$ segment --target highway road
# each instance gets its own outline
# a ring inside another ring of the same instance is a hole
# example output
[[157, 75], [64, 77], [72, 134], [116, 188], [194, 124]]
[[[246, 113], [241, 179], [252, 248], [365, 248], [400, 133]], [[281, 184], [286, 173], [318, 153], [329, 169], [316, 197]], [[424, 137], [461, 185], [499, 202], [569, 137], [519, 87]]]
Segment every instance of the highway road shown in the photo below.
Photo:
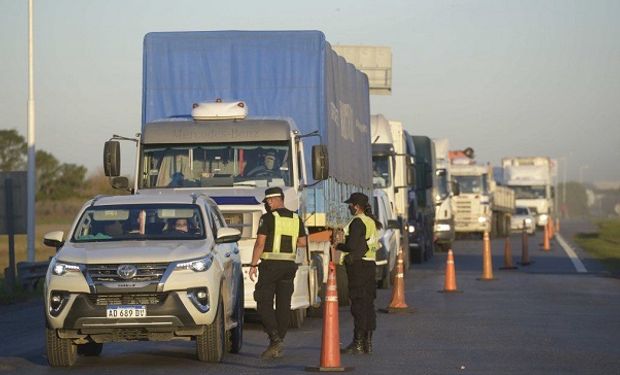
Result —
[[[454, 246], [458, 288], [464, 293], [446, 295], [436, 292], [442, 289], [446, 254], [441, 253], [428, 263], [413, 266], [406, 277], [406, 301], [416, 312], [403, 314], [378, 314], [378, 330], [375, 335], [375, 354], [368, 356], [342, 356], [342, 365], [353, 367], [356, 373], [381, 374], [620, 374], [620, 279], [609, 276], [597, 262], [576, 249], [588, 272], [578, 273], [566, 254], [554, 240], [550, 253], [540, 251], [541, 232], [529, 238], [530, 256], [534, 264], [511, 271], [500, 271], [503, 261], [503, 239], [492, 240], [494, 275], [495, 281], [480, 281], [482, 244], [479, 240], [457, 241]], [[81, 357], [71, 370], [49, 369], [45, 356], [42, 305], [39, 300], [24, 303], [10, 306], [0, 306], [0, 373], [38, 374], [42, 373], [101, 374], [243, 374], [284, 374], [301, 373], [306, 366], [318, 366], [320, 357], [321, 319], [309, 318], [301, 329], [291, 330], [286, 340], [285, 358], [267, 361], [258, 358], [268, 341], [257, 323], [246, 323], [244, 347], [239, 355], [228, 354], [220, 365], [205, 364], [195, 360], [193, 342], [152, 342], [106, 344], [101, 357]], [[347, 345], [351, 337], [352, 321], [347, 307], [340, 309], [340, 340]], [[585, 222], [563, 224], [564, 237], [568, 240], [571, 234], [589, 228]], [[521, 236], [511, 236], [514, 261], [518, 263], [521, 253]], [[377, 307], [388, 305], [391, 291], [383, 290], [378, 292]]]

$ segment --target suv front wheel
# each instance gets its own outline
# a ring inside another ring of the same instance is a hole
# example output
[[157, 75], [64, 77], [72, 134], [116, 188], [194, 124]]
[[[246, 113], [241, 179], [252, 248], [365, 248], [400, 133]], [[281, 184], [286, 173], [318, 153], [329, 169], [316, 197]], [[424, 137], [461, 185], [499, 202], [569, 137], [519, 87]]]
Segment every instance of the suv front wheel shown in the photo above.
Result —
[[48, 361], [51, 367], [69, 367], [76, 363], [77, 355], [77, 345], [74, 344], [71, 339], [63, 339], [58, 336], [56, 330], [52, 329], [46, 328], [46, 345]]
[[198, 359], [201, 361], [213, 363], [220, 363], [223, 357], [225, 349], [225, 332], [224, 319], [223, 304], [220, 296], [219, 304], [218, 302], [216, 316], [212, 324], [203, 327], [203, 334], [196, 336], [196, 351]]

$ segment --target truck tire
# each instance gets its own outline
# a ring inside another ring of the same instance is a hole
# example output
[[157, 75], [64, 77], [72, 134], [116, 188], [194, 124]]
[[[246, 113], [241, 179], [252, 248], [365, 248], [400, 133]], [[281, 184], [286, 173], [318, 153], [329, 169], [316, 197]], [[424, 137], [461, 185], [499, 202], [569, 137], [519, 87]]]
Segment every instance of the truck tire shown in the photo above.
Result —
[[98, 356], [101, 354], [103, 347], [103, 343], [90, 342], [85, 344], [77, 345], [77, 353], [82, 356], [88, 356], [86, 357], [93, 356]]
[[77, 345], [74, 344], [71, 339], [63, 339], [58, 336], [56, 330], [52, 329], [46, 328], [46, 345], [48, 361], [51, 367], [69, 367], [75, 364], [77, 357]]
[[322, 309], [325, 297], [325, 292], [326, 284], [323, 283], [324, 272], [323, 267], [322, 257], [316, 254], [312, 256], [311, 264], [315, 267], [316, 271], [316, 277], [318, 285], [318, 295], [321, 302], [319, 306], [317, 307], [310, 306], [307, 311], [307, 315], [311, 317], [323, 317], [323, 309]]
[[234, 313], [233, 318], [238, 323], [236, 327], [227, 332], [226, 348], [229, 353], [238, 353], [241, 351], [243, 340], [244, 312], [245, 312], [244, 305], [244, 287], [243, 278], [241, 275], [240, 280], [240, 286], [237, 293], [235, 304], [235, 309]]
[[300, 308], [295, 310], [291, 310], [291, 317], [289, 326], [292, 328], [301, 328], [305, 319], [306, 313], [306, 308]]
[[204, 362], [219, 363], [223, 358], [225, 347], [225, 335], [224, 316], [222, 299], [220, 297], [215, 318], [211, 325], [203, 326], [203, 334], [196, 336], [196, 353], [199, 360]]

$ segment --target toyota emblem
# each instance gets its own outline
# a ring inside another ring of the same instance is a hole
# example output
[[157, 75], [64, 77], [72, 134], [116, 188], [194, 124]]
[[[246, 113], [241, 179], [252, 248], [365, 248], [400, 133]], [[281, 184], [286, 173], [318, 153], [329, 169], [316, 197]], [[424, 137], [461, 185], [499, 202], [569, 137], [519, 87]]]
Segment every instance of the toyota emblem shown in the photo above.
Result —
[[133, 278], [137, 273], [137, 267], [133, 265], [120, 265], [117, 269], [117, 274], [123, 279], [128, 280]]

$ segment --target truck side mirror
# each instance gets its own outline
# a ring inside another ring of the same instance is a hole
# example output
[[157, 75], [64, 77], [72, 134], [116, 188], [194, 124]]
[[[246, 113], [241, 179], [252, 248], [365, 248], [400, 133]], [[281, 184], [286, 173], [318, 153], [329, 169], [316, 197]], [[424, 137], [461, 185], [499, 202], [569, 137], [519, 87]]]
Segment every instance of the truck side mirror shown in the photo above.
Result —
[[406, 175], [407, 182], [407, 186], [415, 186], [416, 182], [416, 173], [415, 164], [413, 160], [413, 157], [409, 157], [407, 160], [407, 177]]
[[104, 153], [103, 157], [104, 171], [105, 175], [109, 177], [115, 177], [120, 175], [120, 142], [116, 141], [106, 141], [104, 147]]
[[312, 165], [313, 179], [318, 181], [327, 179], [329, 174], [328, 151], [326, 145], [314, 145], [312, 148]]

